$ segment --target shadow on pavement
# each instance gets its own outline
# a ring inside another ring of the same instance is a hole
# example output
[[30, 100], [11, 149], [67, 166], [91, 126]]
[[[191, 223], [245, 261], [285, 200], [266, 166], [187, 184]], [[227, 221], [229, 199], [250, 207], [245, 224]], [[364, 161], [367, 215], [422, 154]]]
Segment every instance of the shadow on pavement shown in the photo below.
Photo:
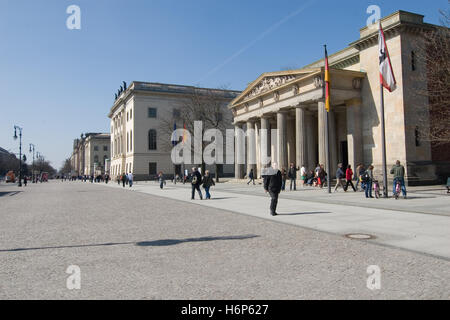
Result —
[[26, 248], [0, 249], [0, 253], [5, 252], [15, 252], [36, 250], [55, 249], [79, 248], [88, 247], [114, 246], [121, 245], [129, 245], [134, 244], [138, 246], [165, 246], [174, 245], [185, 242], [198, 242], [205, 241], [228, 240], [241, 240], [259, 237], [258, 235], [245, 235], [241, 236], [234, 236], [212, 237], [189, 238], [185, 239], [168, 239], [151, 241], [133, 242], [102, 243], [98, 244], [71, 245], [61, 246], [34, 247]]
[[331, 212], [302, 212], [300, 213], [283, 213], [285, 214], [281, 213], [277, 215], [282, 216], [286, 216], [297, 215], [301, 215], [318, 214], [322, 214], [333, 213]]
[[242, 236], [234, 236], [212, 237], [189, 238], [185, 239], [167, 239], [152, 241], [143, 242], [139, 242], [135, 245], [142, 246], [165, 246], [176, 245], [181, 243], [190, 242], [216, 241], [219, 240], [243, 240], [258, 237], [260, 236], [254, 235], [244, 235]]
[[0, 197], [10, 195], [8, 196], [13, 196], [18, 194], [22, 192], [23, 191], [10, 191], [8, 192], [0, 192]]

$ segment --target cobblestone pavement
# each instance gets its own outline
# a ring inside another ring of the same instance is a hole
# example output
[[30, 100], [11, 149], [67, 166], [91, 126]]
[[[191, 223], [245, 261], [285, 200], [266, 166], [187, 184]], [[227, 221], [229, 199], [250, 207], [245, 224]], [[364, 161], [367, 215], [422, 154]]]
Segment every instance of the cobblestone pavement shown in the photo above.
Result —
[[[137, 192], [87, 183], [54, 181], [18, 189], [18, 186], [0, 184], [0, 299], [450, 299], [450, 264], [449, 260], [361, 241], [351, 240], [340, 236], [200, 205]], [[73, 264], [81, 269], [81, 290], [68, 290], [66, 269]], [[367, 268], [376, 264], [381, 270], [381, 290], [369, 290]]]

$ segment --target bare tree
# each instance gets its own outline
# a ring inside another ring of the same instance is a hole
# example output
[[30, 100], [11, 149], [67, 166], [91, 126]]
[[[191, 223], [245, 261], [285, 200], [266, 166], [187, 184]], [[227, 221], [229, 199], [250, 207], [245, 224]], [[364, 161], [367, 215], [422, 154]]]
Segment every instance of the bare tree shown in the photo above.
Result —
[[[417, 119], [416, 135], [422, 140], [430, 142], [433, 147], [441, 147], [450, 143], [450, 28], [450, 11], [440, 10], [442, 26], [432, 27], [423, 31], [421, 40], [415, 43], [416, 50], [411, 53], [411, 61], [413, 70], [420, 65], [426, 67], [426, 72], [419, 72], [415, 74], [414, 78], [416, 85], [414, 92], [415, 98], [425, 98], [428, 103], [428, 109], [423, 108], [423, 106], [418, 105], [415, 111]], [[428, 85], [423, 86], [424, 82]]]
[[70, 158], [67, 158], [63, 163], [63, 165], [60, 170], [60, 173], [63, 174], [71, 174], [73, 170], [73, 169]]
[[[187, 131], [194, 134], [194, 124], [197, 120], [202, 122], [202, 137], [205, 131], [209, 129], [217, 129], [225, 136], [225, 130], [231, 128], [232, 118], [232, 113], [226, 108], [229, 102], [236, 97], [236, 93], [232, 91], [228, 91], [224, 88], [216, 89], [209, 89], [193, 87], [190, 93], [182, 101], [177, 108], [173, 110], [173, 114], [163, 117], [160, 122], [160, 130], [163, 141], [159, 140], [163, 145], [164, 149], [168, 150], [172, 149], [171, 138], [175, 122], [177, 125], [177, 129], [181, 129], [185, 126]], [[202, 138], [201, 154], [202, 161], [201, 165], [202, 173], [204, 173], [206, 165], [203, 159], [203, 153], [207, 144]], [[215, 175], [216, 181], [219, 181], [219, 164], [215, 163]], [[190, 145], [192, 155], [195, 151], [193, 145]], [[183, 138], [179, 136], [179, 141]]]

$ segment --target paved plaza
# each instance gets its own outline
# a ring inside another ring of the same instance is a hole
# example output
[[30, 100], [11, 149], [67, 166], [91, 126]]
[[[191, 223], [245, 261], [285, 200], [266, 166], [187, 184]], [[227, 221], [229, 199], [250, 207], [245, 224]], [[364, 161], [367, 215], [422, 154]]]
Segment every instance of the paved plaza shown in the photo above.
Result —
[[[261, 185], [251, 186], [240, 183], [221, 183], [212, 189], [213, 200], [190, 200], [190, 185], [168, 183], [162, 191], [155, 182], [139, 182], [131, 188], [119, 186], [115, 183], [104, 184], [53, 181], [20, 188], [14, 185], [0, 184], [0, 299], [446, 299], [450, 298], [450, 235], [449, 199], [442, 188], [412, 188], [407, 200], [365, 199], [362, 193], [343, 192], [327, 195], [324, 190], [303, 190], [281, 193], [278, 217], [270, 217], [268, 210], [269, 198], [263, 193]], [[368, 267], [374, 265], [381, 269], [380, 289], [370, 290], [367, 285]], [[67, 289], [68, 266], [78, 266], [80, 270], [81, 289]], [[373, 239], [361, 241], [345, 238], [348, 233], [372, 234]]]

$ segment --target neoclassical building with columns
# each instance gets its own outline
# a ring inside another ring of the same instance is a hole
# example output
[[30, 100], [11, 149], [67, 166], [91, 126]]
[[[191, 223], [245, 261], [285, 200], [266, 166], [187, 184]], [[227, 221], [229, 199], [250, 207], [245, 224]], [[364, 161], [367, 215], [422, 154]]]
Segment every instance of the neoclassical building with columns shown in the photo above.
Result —
[[[256, 164], [235, 165], [235, 176], [239, 179], [252, 169], [261, 177], [261, 141], [265, 143], [272, 161], [287, 169], [291, 162], [312, 170], [319, 164], [327, 164], [324, 89], [324, 58], [301, 69], [264, 73], [251, 83], [229, 106], [233, 114], [235, 127], [247, 130], [247, 143], [236, 138], [236, 149], [245, 147], [248, 160], [252, 153], [256, 154]], [[349, 164], [354, 168], [360, 163], [375, 166], [375, 175], [381, 180], [382, 164], [378, 43], [378, 29], [375, 25], [360, 29], [360, 38], [344, 49], [329, 56], [331, 92], [331, 110], [329, 114], [329, 144], [331, 168], [326, 169], [334, 179], [338, 163]], [[384, 91], [385, 108], [387, 163], [388, 169], [399, 159], [405, 167], [408, 184], [436, 182], [437, 167], [430, 142], [419, 140], [416, 127], [420, 125], [415, 116], [417, 107], [427, 110], [428, 98], [415, 96], [413, 91], [420, 87], [427, 89], [427, 82], [416, 80], [415, 74], [427, 72], [427, 66], [414, 62], [414, 55], [418, 55], [423, 41], [423, 31], [438, 27], [423, 22], [424, 16], [403, 11], [399, 11], [381, 19], [397, 83], [397, 89], [391, 93]], [[266, 140], [261, 139], [261, 129], [277, 129], [277, 133]]]

